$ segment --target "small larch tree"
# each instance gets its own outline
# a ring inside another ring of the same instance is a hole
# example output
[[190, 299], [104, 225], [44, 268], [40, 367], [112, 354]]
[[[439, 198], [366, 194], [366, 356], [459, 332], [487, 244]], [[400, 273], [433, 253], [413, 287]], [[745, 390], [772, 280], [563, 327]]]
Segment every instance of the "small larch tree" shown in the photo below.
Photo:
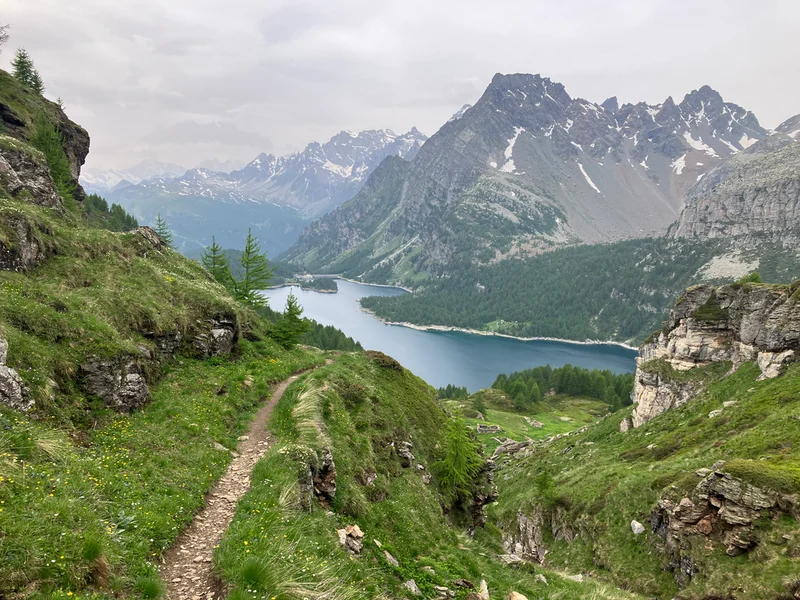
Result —
[[220, 245], [216, 243], [215, 237], [212, 237], [212, 244], [205, 249], [201, 259], [203, 265], [216, 281], [230, 291], [234, 291], [235, 287], [235, 283], [232, 275], [228, 258], [223, 249]]
[[245, 248], [241, 256], [241, 277], [236, 283], [235, 296], [241, 301], [255, 308], [266, 306], [266, 300], [259, 292], [267, 287], [272, 277], [273, 271], [265, 254], [261, 252], [260, 245], [250, 229], [248, 231]]
[[302, 317], [303, 310], [294, 294], [291, 292], [287, 298], [286, 306], [282, 316], [274, 325], [271, 335], [276, 341], [286, 348], [292, 348], [300, 342], [308, 331], [311, 326], [309, 322]]
[[462, 501], [471, 494], [474, 482], [484, 463], [480, 453], [480, 444], [471, 438], [462, 418], [456, 417], [450, 421], [447, 433], [443, 442], [443, 458], [433, 466], [438, 476], [438, 483], [444, 497], [452, 504]]
[[166, 221], [161, 217], [160, 212], [157, 216], [154, 229], [159, 236], [169, 248], [173, 248], [174, 240], [173, 235]]
[[31, 89], [38, 94], [44, 93], [44, 86], [41, 78], [28, 52], [23, 48], [19, 48], [16, 53], [12, 63], [12, 74], [23, 85]]

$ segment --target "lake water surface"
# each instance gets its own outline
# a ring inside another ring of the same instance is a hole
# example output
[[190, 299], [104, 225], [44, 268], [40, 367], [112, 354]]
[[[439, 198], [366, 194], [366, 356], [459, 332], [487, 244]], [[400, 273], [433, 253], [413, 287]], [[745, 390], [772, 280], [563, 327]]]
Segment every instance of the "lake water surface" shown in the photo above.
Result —
[[611, 344], [587, 345], [545, 340], [524, 341], [496, 336], [487, 336], [458, 332], [421, 331], [397, 325], [387, 325], [361, 309], [358, 299], [367, 296], [392, 296], [408, 293], [398, 288], [382, 287], [337, 280], [339, 292], [334, 295], [286, 287], [268, 290], [264, 292], [274, 310], [282, 310], [291, 289], [304, 309], [304, 315], [326, 325], [333, 325], [360, 342], [365, 349], [379, 350], [393, 357], [433, 386], [440, 387], [450, 383], [468, 388], [470, 392], [490, 386], [499, 373], [508, 373], [547, 364], [554, 367], [570, 364], [587, 368], [608, 369], [615, 372], [633, 372], [635, 351]]

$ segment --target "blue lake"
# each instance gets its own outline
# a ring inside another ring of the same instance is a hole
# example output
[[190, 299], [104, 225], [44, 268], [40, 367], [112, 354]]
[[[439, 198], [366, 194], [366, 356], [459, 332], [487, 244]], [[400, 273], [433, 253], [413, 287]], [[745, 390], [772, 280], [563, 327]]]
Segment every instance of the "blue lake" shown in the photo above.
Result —
[[329, 294], [285, 287], [264, 291], [273, 309], [282, 310], [291, 289], [304, 309], [304, 315], [326, 325], [336, 326], [362, 344], [365, 349], [379, 350], [395, 358], [406, 367], [435, 387], [445, 386], [449, 383], [467, 387], [470, 392], [490, 386], [499, 373], [508, 373], [547, 364], [554, 367], [570, 364], [587, 368], [608, 369], [615, 372], [634, 372], [636, 352], [620, 346], [609, 344], [588, 345], [546, 340], [523, 341], [495, 336], [487, 336], [458, 332], [421, 331], [397, 325], [387, 325], [361, 309], [358, 299], [367, 296], [390, 296], [408, 293], [398, 288], [381, 287], [338, 280], [339, 293]]

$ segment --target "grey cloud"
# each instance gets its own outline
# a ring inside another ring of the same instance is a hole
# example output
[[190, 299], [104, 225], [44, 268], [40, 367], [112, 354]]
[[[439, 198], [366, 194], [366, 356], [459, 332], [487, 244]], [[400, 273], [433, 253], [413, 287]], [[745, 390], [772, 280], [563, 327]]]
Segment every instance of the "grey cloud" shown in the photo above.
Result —
[[142, 141], [158, 144], [194, 144], [213, 143], [234, 146], [263, 147], [272, 145], [269, 138], [252, 131], [244, 131], [231, 123], [199, 123], [192, 121], [183, 121], [164, 128], [158, 129], [143, 137]]
[[[729, 99], [753, 111], [766, 126], [772, 126], [800, 111], [800, 84], [794, 76], [800, 66], [794, 26], [800, 16], [797, 0], [775, 0], [754, 5], [751, 0], [705, 0], [701, 11], [694, 0], [569, 0], [557, 3], [541, 0], [408, 0], [382, 3], [371, 0], [180, 0], [72, 0], [66, 9], [63, 0], [3, 0], [3, 18], [12, 24], [10, 48], [24, 44], [33, 55], [52, 97], [63, 96], [71, 115], [89, 130], [93, 140], [90, 166], [125, 167], [145, 157], [187, 165], [207, 158], [249, 160], [255, 148], [275, 152], [293, 151], [341, 130], [381, 127], [406, 130], [415, 125], [430, 135], [462, 104], [475, 101], [496, 72], [539, 72], [565, 84], [570, 94], [598, 102], [614, 94], [623, 102], [660, 102], [669, 95], [677, 98], [707, 82]], [[11, 52], [0, 55], [0, 66], [7, 68]], [[227, 124], [215, 130], [209, 123]]]

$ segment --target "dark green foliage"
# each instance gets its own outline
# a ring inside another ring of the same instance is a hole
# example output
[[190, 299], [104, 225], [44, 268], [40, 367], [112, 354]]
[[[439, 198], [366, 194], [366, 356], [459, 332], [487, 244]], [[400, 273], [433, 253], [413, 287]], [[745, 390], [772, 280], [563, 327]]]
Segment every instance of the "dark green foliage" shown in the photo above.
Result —
[[461, 418], [453, 418], [449, 424], [444, 442], [444, 457], [434, 465], [439, 487], [444, 497], [449, 503], [454, 504], [465, 499], [471, 495], [474, 482], [483, 465], [483, 459], [480, 453], [480, 443], [473, 439], [470, 432]]
[[[18, 81], [35, 92], [40, 95], [44, 92], [44, 86], [42, 80], [27, 51], [23, 48], [19, 48], [16, 53], [12, 63], [13, 75]], [[0, 39], [2, 39], [3, 30], [0, 30]]]
[[292, 292], [287, 298], [286, 306], [283, 314], [275, 324], [270, 332], [270, 336], [285, 348], [291, 348], [301, 341], [310, 328], [310, 324], [307, 320], [302, 318], [303, 309], [299, 305], [296, 298]]
[[166, 221], [158, 214], [154, 225], [154, 229], [168, 247], [173, 248], [174, 246], [174, 237]]
[[369, 350], [364, 353], [368, 358], [379, 366], [383, 368], [402, 372], [404, 369], [398, 361], [380, 351]]
[[507, 392], [512, 397], [516, 410], [527, 410], [531, 404], [542, 399], [542, 390], [547, 391], [552, 389], [555, 393], [593, 398], [603, 401], [610, 406], [613, 411], [631, 403], [630, 398], [634, 380], [634, 374], [616, 374], [608, 370], [591, 370], [569, 365], [554, 369], [548, 365], [506, 375], [501, 373], [491, 387]]
[[763, 283], [763, 282], [758, 272], [755, 271], [743, 277], [736, 282], [737, 284], [756, 283]]
[[473, 401], [473, 409], [478, 413], [482, 415], [486, 415], [487, 408], [482, 395], [476, 395]]
[[466, 387], [460, 387], [449, 384], [445, 387], [442, 387], [437, 390], [440, 398], [444, 399], [457, 398], [466, 398], [470, 395]]
[[242, 253], [240, 262], [242, 271], [241, 279], [236, 282], [235, 297], [239, 300], [253, 307], [257, 308], [266, 304], [266, 300], [259, 292], [267, 287], [272, 277], [272, 270], [265, 254], [261, 253], [260, 244], [252, 234], [252, 230], [248, 230], [245, 248]]
[[231, 271], [227, 255], [223, 249], [216, 243], [216, 239], [212, 235], [212, 244], [206, 248], [202, 256], [201, 261], [206, 270], [213, 276], [216, 281], [232, 292], [235, 290], [235, 283]]
[[318, 278], [308, 281], [301, 281], [299, 286], [303, 289], [306, 289], [322, 291], [338, 291], [338, 287], [334, 278]]
[[355, 351], [360, 351], [364, 348], [351, 337], [347, 336], [340, 330], [330, 325], [324, 326], [312, 320], [309, 319], [310, 327], [302, 339], [303, 344], [314, 346], [324, 350]]
[[41, 115], [36, 121], [33, 135], [29, 141], [32, 146], [41, 151], [44, 155], [57, 191], [67, 206], [74, 206], [75, 183], [70, 170], [70, 165], [65, 152], [63, 138], [56, 128], [52, 121]]
[[554, 337], [582, 340], [589, 339], [642, 340], [666, 319], [677, 295], [697, 279], [697, 270], [708, 261], [723, 242], [691, 242], [660, 239], [639, 239], [603, 245], [584, 245], [560, 249], [524, 260], [510, 260], [479, 267], [466, 260], [454, 262], [432, 275], [417, 292], [400, 296], [363, 298], [360, 303], [387, 320], [425, 325], [435, 324], [495, 331], [512, 335]]
[[119, 205], [114, 203], [109, 207], [107, 201], [102, 197], [96, 194], [88, 194], [85, 199], [83, 205], [86, 218], [90, 225], [116, 232], [124, 232], [136, 229], [139, 225], [137, 220]]

